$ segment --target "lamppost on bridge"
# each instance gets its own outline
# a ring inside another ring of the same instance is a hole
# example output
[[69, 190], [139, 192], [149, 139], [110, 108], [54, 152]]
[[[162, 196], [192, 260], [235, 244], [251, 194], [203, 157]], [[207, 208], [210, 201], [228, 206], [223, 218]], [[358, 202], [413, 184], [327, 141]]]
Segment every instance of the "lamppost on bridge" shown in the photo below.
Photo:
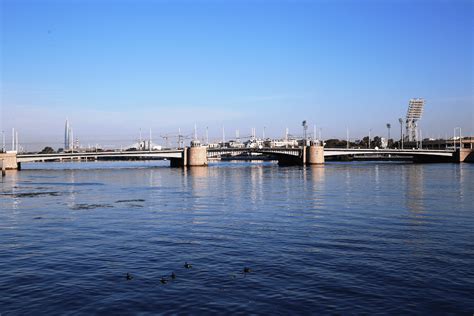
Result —
[[308, 140], [306, 136], [307, 134], [308, 128], [308, 124], [306, 124], [306, 120], [304, 120], [301, 124], [302, 127], [303, 125], [303, 141], [304, 145], [302, 146], [306, 146], [308, 144]]
[[400, 136], [401, 148], [403, 151], [404, 147], [403, 130], [403, 119], [401, 118], [399, 118], [400, 128]]
[[306, 145], [307, 141], [307, 121], [305, 120], [303, 120], [302, 124], [303, 130], [303, 134], [304, 142], [305, 144], [303, 145]]
[[387, 123], [386, 126], [388, 130], [388, 134], [387, 145], [389, 149], [390, 147], [390, 132], [391, 124], [389, 123]]
[[372, 148], [371, 147], [371, 130], [373, 129], [369, 129], [368, 142], [368, 149]]
[[349, 129], [350, 128], [346, 127], [346, 147], [348, 150], [349, 146]]
[[461, 127], [455, 127], [454, 129], [453, 146], [455, 150], [456, 148], [456, 139], [455, 141], [456, 135], [456, 131], [459, 130], [459, 146], [461, 150], [462, 146], [462, 137], [461, 133], [462, 135]]

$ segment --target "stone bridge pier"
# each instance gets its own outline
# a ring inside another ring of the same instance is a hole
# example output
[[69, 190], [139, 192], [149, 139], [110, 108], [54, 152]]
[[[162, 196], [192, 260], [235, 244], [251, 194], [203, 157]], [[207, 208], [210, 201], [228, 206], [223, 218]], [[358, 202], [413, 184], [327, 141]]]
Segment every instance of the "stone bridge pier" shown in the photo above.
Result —
[[171, 167], [190, 167], [203, 166], [207, 166], [208, 162], [207, 155], [207, 147], [202, 146], [198, 140], [193, 140], [190, 147], [183, 148], [182, 157], [180, 158], [171, 158], [170, 163]]
[[307, 165], [320, 164], [324, 164], [325, 160], [324, 155], [324, 147], [319, 145], [313, 144], [309, 146], [304, 147], [305, 155], [302, 156], [306, 159], [303, 163]]
[[459, 148], [461, 149], [457, 150], [455, 157], [454, 155], [455, 161], [456, 162], [474, 162], [474, 149], [472, 148]]
[[21, 164], [17, 159], [17, 153], [15, 152], [8, 152], [4, 153], [0, 153], [0, 166], [2, 170], [2, 174], [4, 174], [6, 170], [21, 169]]

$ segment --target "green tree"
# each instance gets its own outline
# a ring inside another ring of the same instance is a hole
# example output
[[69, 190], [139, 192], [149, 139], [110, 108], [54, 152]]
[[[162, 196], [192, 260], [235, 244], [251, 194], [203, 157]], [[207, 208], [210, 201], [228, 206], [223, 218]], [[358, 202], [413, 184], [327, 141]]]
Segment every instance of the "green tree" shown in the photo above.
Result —
[[50, 154], [55, 153], [55, 150], [51, 147], [47, 146], [40, 152], [38, 153], [43, 154]]

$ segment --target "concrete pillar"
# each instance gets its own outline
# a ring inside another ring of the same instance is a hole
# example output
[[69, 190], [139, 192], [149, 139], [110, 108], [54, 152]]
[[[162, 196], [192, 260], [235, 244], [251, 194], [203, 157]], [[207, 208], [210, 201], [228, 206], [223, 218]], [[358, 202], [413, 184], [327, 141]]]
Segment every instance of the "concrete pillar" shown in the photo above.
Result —
[[5, 153], [0, 153], [0, 160], [2, 160], [2, 169], [8, 170], [19, 169], [21, 165], [17, 160], [17, 156], [16, 152], [7, 152]]
[[457, 151], [456, 155], [455, 155], [457, 162], [474, 162], [474, 150], [473, 150], [469, 148], [461, 148], [461, 149]]
[[207, 166], [208, 162], [207, 157], [207, 147], [202, 147], [198, 141], [192, 141], [191, 143], [191, 147], [187, 148], [187, 154], [188, 158], [187, 162], [187, 166]]
[[183, 148], [182, 158], [174, 158], [170, 159], [171, 167], [184, 167], [191, 166], [189, 167], [198, 166], [207, 166], [208, 162], [207, 155], [207, 147], [201, 146], [200, 141], [194, 140], [191, 143], [191, 147]]
[[306, 159], [304, 163], [309, 165], [318, 164], [324, 164], [325, 161], [324, 156], [324, 147], [322, 146], [316, 145], [312, 145], [310, 146], [306, 146], [305, 149]]
[[306, 165], [308, 152], [307, 147], [309, 146], [303, 146], [302, 149], [301, 163], [302, 165]]

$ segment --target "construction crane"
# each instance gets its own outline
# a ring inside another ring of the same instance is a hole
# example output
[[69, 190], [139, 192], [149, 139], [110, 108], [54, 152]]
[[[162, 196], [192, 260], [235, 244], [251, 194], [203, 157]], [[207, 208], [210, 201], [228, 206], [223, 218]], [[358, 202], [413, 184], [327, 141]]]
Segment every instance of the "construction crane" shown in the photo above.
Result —
[[170, 141], [175, 142], [177, 143], [178, 148], [183, 148], [185, 140], [189, 140], [193, 139], [193, 134], [189, 134], [183, 135], [181, 132], [181, 128], [180, 130], [179, 128], [178, 133], [169, 133], [162, 135], [159, 136], [164, 139], [166, 147], [166, 148], [170, 148]]

